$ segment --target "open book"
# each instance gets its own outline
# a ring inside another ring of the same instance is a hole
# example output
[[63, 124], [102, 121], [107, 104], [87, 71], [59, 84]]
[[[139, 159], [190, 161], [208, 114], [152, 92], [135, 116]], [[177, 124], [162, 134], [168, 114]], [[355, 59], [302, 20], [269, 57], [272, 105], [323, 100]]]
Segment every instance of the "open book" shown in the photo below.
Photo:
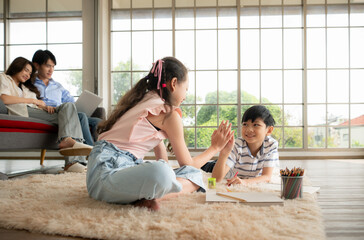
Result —
[[206, 192], [206, 202], [239, 202], [243, 204], [257, 206], [283, 205], [285, 201], [273, 193], [261, 192], [215, 192], [209, 191], [211, 192]]

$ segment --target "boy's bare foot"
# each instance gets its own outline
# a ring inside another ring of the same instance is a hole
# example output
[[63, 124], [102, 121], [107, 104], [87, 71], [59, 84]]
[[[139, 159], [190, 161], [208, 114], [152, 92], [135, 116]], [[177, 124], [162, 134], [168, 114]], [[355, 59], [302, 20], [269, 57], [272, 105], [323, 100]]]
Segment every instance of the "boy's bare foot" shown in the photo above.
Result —
[[137, 207], [145, 207], [149, 209], [150, 210], [154, 211], [158, 211], [160, 207], [156, 199], [149, 200], [143, 199], [141, 200], [135, 201], [133, 205]]

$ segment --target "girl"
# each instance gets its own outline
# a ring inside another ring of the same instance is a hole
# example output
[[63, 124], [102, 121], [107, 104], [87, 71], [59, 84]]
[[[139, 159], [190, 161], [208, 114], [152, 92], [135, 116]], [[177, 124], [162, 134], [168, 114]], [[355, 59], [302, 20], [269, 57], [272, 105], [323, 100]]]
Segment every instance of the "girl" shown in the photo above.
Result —
[[[60, 153], [67, 156], [86, 155], [91, 151], [92, 147], [81, 143], [83, 139], [82, 133], [76, 109], [73, 103], [69, 103], [63, 104], [55, 109], [55, 113], [50, 113], [52, 108], [48, 107], [42, 100], [38, 100], [39, 92], [36, 87], [32, 84], [32, 79], [34, 78], [35, 70], [32, 63], [28, 60], [22, 57], [17, 57], [10, 65], [6, 72], [0, 74], [0, 97], [8, 109], [9, 114], [42, 119], [58, 125], [58, 137]], [[74, 171], [80, 171], [81, 168], [86, 169], [82, 165], [77, 163], [74, 159], [70, 161], [66, 158], [65, 170]]]
[[[186, 193], [198, 190], [205, 191], [201, 173], [199, 168], [203, 165], [225, 146], [228, 141], [233, 135], [230, 124], [223, 122], [213, 134], [211, 140], [211, 146], [204, 152], [192, 159], [184, 141], [183, 128], [179, 106], [185, 98], [188, 85], [187, 69], [181, 62], [171, 56], [155, 62], [148, 75], [140, 80], [132, 89], [123, 96], [108, 119], [99, 125], [99, 140], [95, 145], [88, 158], [87, 181], [88, 194], [93, 198], [111, 203], [133, 204], [155, 210], [159, 209], [158, 199], [175, 196], [179, 193]], [[167, 152], [162, 140], [168, 138], [178, 162], [181, 167], [173, 171], [168, 164]], [[142, 157], [153, 148], [157, 161], [153, 162], [143, 162]]]

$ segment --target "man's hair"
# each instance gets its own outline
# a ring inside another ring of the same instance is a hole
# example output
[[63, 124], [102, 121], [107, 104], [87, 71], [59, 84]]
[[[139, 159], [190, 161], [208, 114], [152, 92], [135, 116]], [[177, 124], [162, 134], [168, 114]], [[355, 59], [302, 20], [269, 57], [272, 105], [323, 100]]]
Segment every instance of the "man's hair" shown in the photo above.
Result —
[[253, 123], [257, 118], [261, 118], [263, 120], [267, 127], [272, 126], [274, 126], [275, 122], [275, 121], [269, 110], [264, 106], [260, 105], [256, 105], [251, 107], [245, 111], [242, 118], [242, 122], [246, 122], [250, 119]]
[[32, 60], [33, 63], [36, 63], [40, 65], [45, 64], [46, 64], [49, 59], [51, 59], [54, 63], [56, 66], [56, 59], [52, 52], [51, 52], [48, 50], [37, 50], [34, 54]]

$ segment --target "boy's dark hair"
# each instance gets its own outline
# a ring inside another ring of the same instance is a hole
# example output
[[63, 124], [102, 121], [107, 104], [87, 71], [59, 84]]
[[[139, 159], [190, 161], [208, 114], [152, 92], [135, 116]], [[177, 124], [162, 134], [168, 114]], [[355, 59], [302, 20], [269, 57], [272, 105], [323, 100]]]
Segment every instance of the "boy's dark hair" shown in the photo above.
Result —
[[242, 122], [246, 122], [250, 119], [253, 123], [257, 118], [262, 118], [267, 127], [276, 125], [275, 124], [275, 121], [269, 110], [264, 106], [260, 105], [256, 105], [251, 107], [245, 111], [242, 118]]
[[52, 52], [51, 52], [48, 50], [37, 50], [34, 54], [32, 60], [33, 63], [36, 63], [40, 65], [45, 64], [46, 64], [49, 59], [51, 59], [54, 63], [56, 66], [56, 59]]

